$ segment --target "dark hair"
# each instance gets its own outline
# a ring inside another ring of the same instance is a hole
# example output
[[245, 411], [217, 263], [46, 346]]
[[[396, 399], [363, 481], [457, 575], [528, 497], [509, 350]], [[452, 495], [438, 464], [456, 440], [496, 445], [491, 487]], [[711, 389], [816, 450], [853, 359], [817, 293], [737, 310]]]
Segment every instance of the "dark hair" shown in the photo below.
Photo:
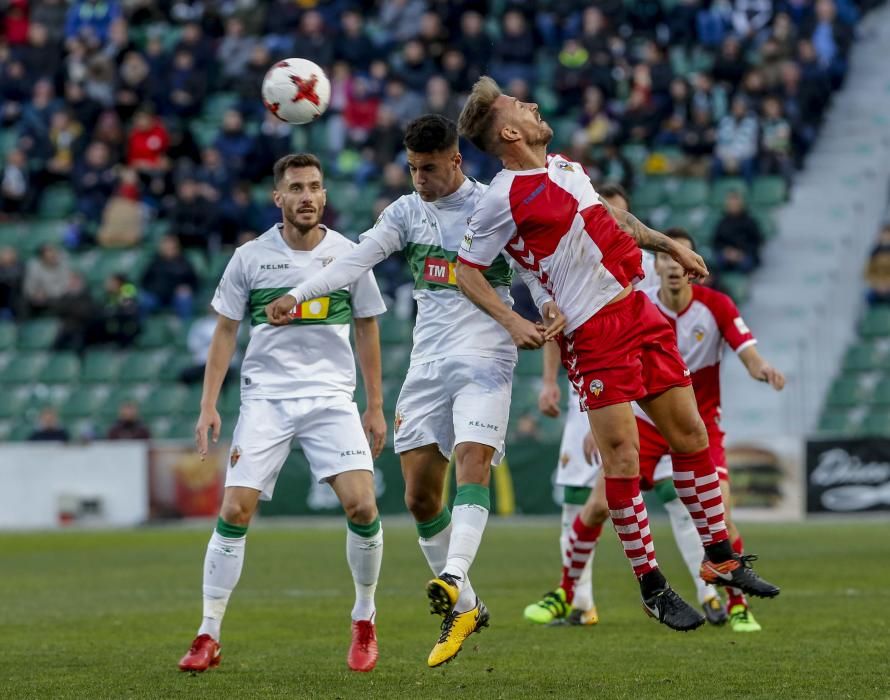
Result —
[[681, 227], [672, 227], [667, 229], [662, 233], [669, 238], [677, 240], [678, 239], [685, 240], [689, 242], [693, 251], [698, 251], [694, 237], [685, 229]]
[[599, 196], [605, 199], [615, 197], [617, 196], [623, 198], [627, 204], [628, 210], [630, 209], [631, 203], [630, 199], [625, 189], [620, 184], [614, 183], [605, 183], [597, 187], [597, 192]]
[[279, 159], [273, 166], [273, 173], [274, 185], [277, 186], [283, 178], [286, 171], [290, 168], [303, 168], [312, 167], [317, 168], [323, 178], [324, 173], [322, 165], [320, 161], [314, 154], [306, 153], [299, 153], [297, 154], [289, 154]]
[[427, 114], [416, 119], [409, 123], [406, 129], [404, 140], [404, 144], [407, 149], [419, 153], [429, 153], [446, 150], [456, 147], [458, 142], [457, 127], [455, 123], [443, 116], [435, 114]]

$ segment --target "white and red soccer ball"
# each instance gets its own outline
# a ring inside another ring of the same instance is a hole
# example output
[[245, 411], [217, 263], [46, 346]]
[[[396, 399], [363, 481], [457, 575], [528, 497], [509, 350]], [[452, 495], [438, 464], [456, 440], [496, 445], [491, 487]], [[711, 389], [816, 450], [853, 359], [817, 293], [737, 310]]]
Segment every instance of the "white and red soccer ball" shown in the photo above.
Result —
[[305, 59], [290, 58], [274, 64], [265, 75], [262, 86], [262, 96], [265, 107], [280, 120], [296, 125], [309, 123], [322, 115], [328, 107], [331, 89], [329, 79], [318, 65]]

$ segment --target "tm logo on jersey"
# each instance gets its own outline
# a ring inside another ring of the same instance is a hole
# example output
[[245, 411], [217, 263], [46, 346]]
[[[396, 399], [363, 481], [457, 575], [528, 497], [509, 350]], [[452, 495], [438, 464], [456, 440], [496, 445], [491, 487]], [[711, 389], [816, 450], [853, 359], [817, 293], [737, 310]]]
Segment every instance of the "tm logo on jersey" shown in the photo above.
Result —
[[456, 278], [454, 270], [455, 264], [443, 259], [429, 257], [424, 260], [424, 280], [430, 282], [452, 285], [456, 285]]

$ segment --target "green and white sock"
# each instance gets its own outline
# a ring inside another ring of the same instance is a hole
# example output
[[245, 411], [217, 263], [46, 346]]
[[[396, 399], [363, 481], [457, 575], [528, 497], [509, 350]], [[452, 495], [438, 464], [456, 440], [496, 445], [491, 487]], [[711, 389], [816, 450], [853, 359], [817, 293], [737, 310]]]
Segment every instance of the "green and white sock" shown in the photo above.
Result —
[[381, 567], [383, 552], [383, 537], [381, 521], [378, 516], [372, 523], [365, 525], [357, 524], [347, 520], [346, 552], [355, 587], [356, 598], [352, 613], [352, 620], [371, 620], [376, 612], [375, 594]]
[[204, 562], [203, 585], [203, 619], [197, 635], [208, 634], [219, 642], [222, 622], [230, 596], [238, 582], [243, 567], [246, 539], [247, 526], [232, 525], [219, 518], [208, 544]]
[[[458, 486], [452, 513], [452, 530], [446, 564], [442, 573], [450, 574], [459, 578], [462, 595], [468, 578], [468, 573], [478, 551], [488, 518], [490, 507], [489, 487], [476, 484], [464, 484]], [[455, 609], [459, 612], [470, 610], [475, 604], [475, 597], [471, 604], [462, 596]]]
[[[436, 576], [443, 572], [447, 562], [452, 530], [452, 516], [446, 505], [440, 514], [428, 521], [415, 523], [419, 536], [418, 542], [432, 572]], [[464, 580], [457, 606], [459, 610], [470, 610], [475, 604], [476, 596], [468, 577]]]

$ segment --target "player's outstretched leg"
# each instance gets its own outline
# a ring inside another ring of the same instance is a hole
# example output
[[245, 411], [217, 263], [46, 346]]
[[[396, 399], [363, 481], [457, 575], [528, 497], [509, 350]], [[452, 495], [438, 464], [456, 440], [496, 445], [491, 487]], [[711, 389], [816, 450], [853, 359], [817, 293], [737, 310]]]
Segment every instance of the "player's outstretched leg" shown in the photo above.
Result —
[[221, 625], [229, 599], [240, 577], [244, 559], [247, 525], [233, 525], [220, 517], [208, 543], [204, 564], [203, 585], [203, 618], [196, 637], [187, 653], [180, 660], [178, 665], [181, 671], [200, 672], [218, 666], [221, 660], [220, 643]]
[[689, 571], [695, 586], [698, 600], [709, 623], [718, 626], [726, 623], [728, 618], [716, 589], [702, 580], [700, 576], [700, 569], [704, 554], [700, 539], [690, 515], [685, 506], [678, 497], [671, 478], [658, 481], [654, 486], [654, 492], [663, 504], [668, 514], [674, 538]]
[[458, 486], [452, 513], [452, 530], [447, 562], [441, 574], [430, 581], [427, 586], [427, 593], [434, 610], [447, 610], [441, 629], [441, 633], [428, 658], [428, 666], [434, 667], [447, 662], [454, 658], [460, 650], [465, 639], [471, 634], [489, 625], [489, 613], [477, 597], [468, 609], [461, 609], [461, 594], [468, 578], [468, 573], [478, 551], [487, 521], [490, 507], [489, 488], [478, 483], [465, 483]]

